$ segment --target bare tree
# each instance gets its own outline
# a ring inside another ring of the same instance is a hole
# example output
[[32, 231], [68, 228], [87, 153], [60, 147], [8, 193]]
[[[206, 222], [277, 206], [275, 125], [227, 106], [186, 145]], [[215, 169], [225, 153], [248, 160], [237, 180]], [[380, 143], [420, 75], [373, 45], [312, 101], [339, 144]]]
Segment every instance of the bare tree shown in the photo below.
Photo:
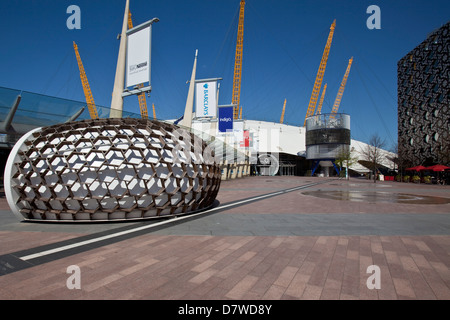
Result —
[[346, 167], [346, 178], [348, 181], [349, 177], [348, 172], [349, 167], [358, 161], [358, 157], [357, 157], [353, 155], [354, 148], [349, 149], [349, 145], [348, 147], [341, 147], [336, 157], [335, 163], [336, 162], [340, 167], [342, 172], [342, 167]]
[[400, 162], [398, 154], [398, 143], [394, 143], [391, 148], [390, 150], [394, 155], [390, 157], [386, 157], [395, 164], [394, 165], [393, 171], [395, 172], [396, 170], [395, 165], [397, 165], [397, 169], [399, 172], [400, 166]]
[[385, 153], [383, 149], [386, 143], [378, 134], [373, 134], [370, 138], [366, 147], [362, 149], [361, 153], [362, 153], [363, 158], [370, 164], [370, 168], [373, 172], [374, 182], [375, 184], [377, 179], [377, 174], [378, 168], [380, 164], [385, 158]]

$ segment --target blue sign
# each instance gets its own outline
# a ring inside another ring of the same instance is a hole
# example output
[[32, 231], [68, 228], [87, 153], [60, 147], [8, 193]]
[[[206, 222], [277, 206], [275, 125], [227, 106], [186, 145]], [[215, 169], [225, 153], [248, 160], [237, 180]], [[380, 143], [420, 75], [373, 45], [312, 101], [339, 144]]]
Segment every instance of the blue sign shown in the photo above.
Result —
[[219, 132], [226, 132], [231, 130], [232, 132], [233, 128], [233, 117], [234, 115], [233, 110], [233, 106], [228, 106], [226, 107], [219, 107], [218, 118], [218, 126]]

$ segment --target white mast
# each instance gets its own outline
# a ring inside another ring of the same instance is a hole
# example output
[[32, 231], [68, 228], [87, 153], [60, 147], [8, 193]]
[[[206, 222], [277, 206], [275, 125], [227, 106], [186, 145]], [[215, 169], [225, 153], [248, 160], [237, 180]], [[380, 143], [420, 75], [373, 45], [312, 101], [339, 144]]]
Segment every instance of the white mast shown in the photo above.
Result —
[[123, 109], [123, 99], [122, 95], [124, 87], [125, 75], [126, 53], [126, 48], [127, 38], [126, 33], [128, 29], [129, 2], [129, 0], [126, 0], [125, 12], [123, 22], [118, 58], [117, 63], [116, 72], [112, 97], [110, 116], [112, 118], [121, 118]]
[[181, 125], [186, 127], [191, 128], [192, 124], [193, 107], [194, 101], [194, 92], [195, 86], [196, 72], [197, 60], [198, 50], [196, 50], [194, 64], [191, 77], [189, 88], [188, 95], [185, 108], [184, 116], [180, 124]]

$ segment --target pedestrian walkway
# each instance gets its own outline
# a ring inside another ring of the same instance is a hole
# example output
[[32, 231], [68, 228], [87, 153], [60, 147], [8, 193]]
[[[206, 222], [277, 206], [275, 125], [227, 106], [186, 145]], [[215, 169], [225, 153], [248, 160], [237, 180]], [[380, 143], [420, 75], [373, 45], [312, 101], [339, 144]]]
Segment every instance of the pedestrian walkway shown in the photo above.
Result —
[[[7, 208], [5, 198], [0, 198], [0, 299], [193, 299], [197, 300], [218, 299], [273, 299], [277, 300], [316, 299], [450, 299], [450, 186], [408, 184], [389, 181], [375, 183], [358, 179], [347, 180], [304, 177], [249, 177], [242, 179], [222, 182], [215, 211], [171, 221], [152, 221], [129, 223], [73, 225], [61, 224], [19, 223]], [[366, 192], [378, 195], [385, 193], [409, 195], [410, 202], [393, 203], [392, 197], [372, 197], [364, 201], [319, 197], [316, 192], [334, 193], [343, 191], [353, 193]], [[69, 290], [67, 286], [67, 268], [73, 265], [78, 266], [81, 274], [81, 288]], [[380, 289], [370, 289], [367, 284], [369, 277], [368, 268], [374, 265], [379, 267]], [[97, 240], [86, 245], [38, 257], [34, 255], [93, 239]], [[436, 200], [425, 203], [417, 201], [426, 196]], [[22, 264], [17, 270], [10, 271], [18, 261]], [[105, 240], [98, 240], [103, 236], [112, 237]]]

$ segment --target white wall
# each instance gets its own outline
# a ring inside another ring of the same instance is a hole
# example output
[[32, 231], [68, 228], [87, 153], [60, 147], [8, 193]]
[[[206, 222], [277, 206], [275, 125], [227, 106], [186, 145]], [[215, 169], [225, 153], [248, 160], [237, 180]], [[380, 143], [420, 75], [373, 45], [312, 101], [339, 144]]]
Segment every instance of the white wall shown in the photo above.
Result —
[[[244, 120], [244, 130], [250, 130], [254, 135], [255, 141], [254, 142], [256, 150], [252, 150], [253, 152], [257, 151], [261, 153], [269, 152], [276, 153], [280, 152], [293, 155], [304, 155], [306, 151], [305, 140], [306, 128], [271, 122], [251, 120]], [[203, 121], [193, 120], [192, 128], [206, 133], [209, 135], [217, 135], [217, 122], [213, 120], [211, 121]], [[363, 156], [362, 151], [368, 146], [366, 143], [352, 139], [350, 148], [354, 150], [353, 156], [357, 157], [360, 160], [365, 160]], [[393, 158], [397, 155], [389, 151], [383, 150], [386, 156], [381, 164], [391, 169], [394, 169], [394, 163], [386, 158], [388, 157]], [[362, 173], [370, 171], [365, 167], [357, 163], [349, 168]]]

